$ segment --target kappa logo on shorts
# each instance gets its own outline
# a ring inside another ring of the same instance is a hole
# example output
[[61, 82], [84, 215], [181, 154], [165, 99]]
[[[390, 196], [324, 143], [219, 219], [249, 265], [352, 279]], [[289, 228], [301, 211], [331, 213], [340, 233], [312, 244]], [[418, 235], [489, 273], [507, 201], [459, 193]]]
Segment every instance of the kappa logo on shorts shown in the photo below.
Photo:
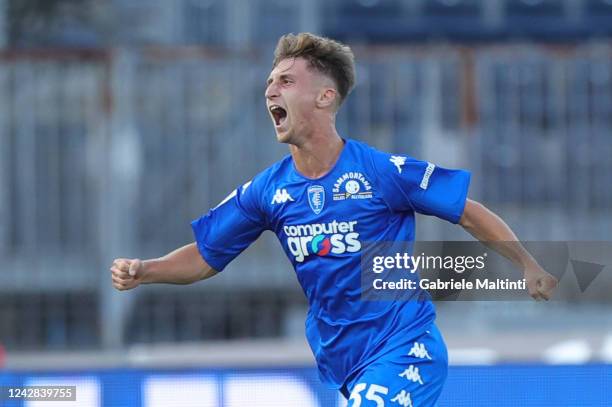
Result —
[[405, 378], [410, 381], [423, 385], [423, 381], [421, 377], [419, 372], [419, 368], [415, 367], [414, 365], [410, 365], [409, 368], [400, 373], [399, 376]]
[[413, 407], [413, 404], [411, 398], [410, 393], [405, 391], [406, 390], [401, 390], [395, 397], [391, 399], [391, 402], [393, 402], [403, 407]]
[[414, 356], [414, 357], [423, 359], [426, 358], [430, 360], [431, 360], [431, 358], [424, 344], [418, 342], [414, 342], [414, 344], [410, 351], [409, 350], [408, 356]]

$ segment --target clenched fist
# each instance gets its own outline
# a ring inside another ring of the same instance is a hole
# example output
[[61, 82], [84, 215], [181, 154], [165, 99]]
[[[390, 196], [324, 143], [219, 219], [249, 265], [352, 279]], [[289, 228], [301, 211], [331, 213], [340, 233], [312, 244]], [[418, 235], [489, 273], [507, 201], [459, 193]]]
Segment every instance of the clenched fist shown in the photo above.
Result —
[[558, 279], [541, 268], [539, 265], [535, 264], [527, 268], [524, 273], [529, 293], [531, 297], [538, 301], [543, 300], [549, 300], [558, 284]]
[[113, 286], [120, 291], [132, 289], [136, 287], [140, 284], [142, 277], [142, 261], [138, 259], [128, 259], [120, 258], [114, 260], [110, 269]]

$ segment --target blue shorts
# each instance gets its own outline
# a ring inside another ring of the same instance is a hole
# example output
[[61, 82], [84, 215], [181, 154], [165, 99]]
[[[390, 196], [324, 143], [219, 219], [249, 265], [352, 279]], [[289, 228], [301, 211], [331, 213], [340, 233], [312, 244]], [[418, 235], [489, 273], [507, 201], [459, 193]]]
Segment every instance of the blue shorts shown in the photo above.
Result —
[[448, 359], [446, 346], [440, 333], [433, 323], [423, 335], [398, 346], [361, 370], [355, 377], [346, 384], [344, 393], [349, 395], [348, 407], [430, 407], [435, 405], [442, 391], [448, 370]]

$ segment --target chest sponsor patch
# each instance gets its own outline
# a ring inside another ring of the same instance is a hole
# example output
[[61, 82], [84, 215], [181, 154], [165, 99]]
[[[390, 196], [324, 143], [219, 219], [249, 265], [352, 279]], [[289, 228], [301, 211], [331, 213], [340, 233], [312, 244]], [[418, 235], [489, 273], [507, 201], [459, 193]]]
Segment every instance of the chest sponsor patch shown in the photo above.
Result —
[[360, 172], [346, 172], [336, 180], [332, 191], [333, 193], [332, 199], [335, 201], [339, 201], [351, 199], [370, 199], [373, 195], [372, 186], [365, 176]]
[[283, 230], [287, 238], [287, 246], [295, 261], [301, 263], [310, 255], [325, 256], [332, 254], [337, 255], [347, 253], [354, 253], [361, 250], [361, 244], [359, 240], [359, 234], [356, 229], [357, 221], [335, 221], [315, 224], [285, 225]]

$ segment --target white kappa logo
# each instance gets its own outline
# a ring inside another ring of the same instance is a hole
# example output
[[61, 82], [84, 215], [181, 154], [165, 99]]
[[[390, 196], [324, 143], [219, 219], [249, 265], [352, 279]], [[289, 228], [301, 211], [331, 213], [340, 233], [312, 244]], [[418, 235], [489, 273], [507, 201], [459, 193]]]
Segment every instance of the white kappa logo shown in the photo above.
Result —
[[414, 342], [414, 344], [410, 351], [409, 350], [408, 356], [414, 356], [414, 357], [423, 359], [424, 358], [431, 360], [431, 358], [424, 344], [418, 342]]
[[399, 156], [394, 156], [391, 156], [390, 161], [391, 162], [395, 165], [397, 169], [400, 174], [402, 173], [402, 167], [405, 163], [407, 159], [407, 157]]
[[396, 403], [403, 407], [413, 407], [413, 406], [410, 394], [404, 390], [400, 390], [402, 391], [396, 395], [391, 401], [392, 402]]
[[290, 195], [285, 188], [281, 189], [277, 189], [273, 198], [271, 204], [276, 204], [285, 203], [289, 201], [293, 202], [294, 200]]
[[422, 385], [423, 385], [423, 381], [420, 375], [419, 370], [418, 368], [413, 365], [410, 365], [409, 368], [400, 373], [399, 376], [405, 378], [410, 381], [418, 383]]

